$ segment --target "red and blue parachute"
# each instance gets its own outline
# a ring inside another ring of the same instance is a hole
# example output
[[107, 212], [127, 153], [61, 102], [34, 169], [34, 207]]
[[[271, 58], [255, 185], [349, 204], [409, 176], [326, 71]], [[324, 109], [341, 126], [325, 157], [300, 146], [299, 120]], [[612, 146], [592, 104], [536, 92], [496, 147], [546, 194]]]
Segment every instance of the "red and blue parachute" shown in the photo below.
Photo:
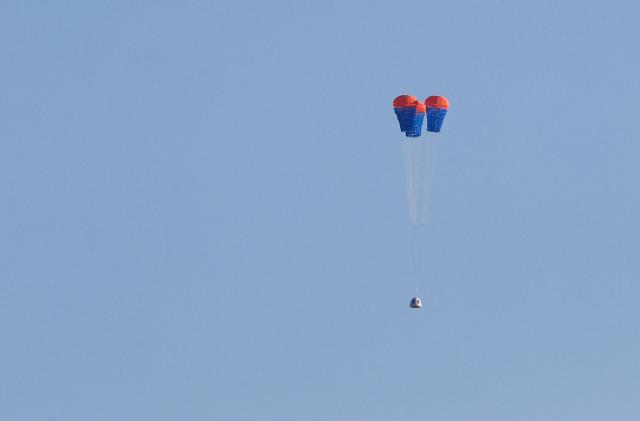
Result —
[[414, 97], [409, 95], [400, 95], [394, 99], [393, 104], [394, 110], [399, 122], [401, 131], [404, 132], [407, 137], [420, 137], [424, 118], [426, 111], [426, 107]]
[[449, 106], [447, 98], [440, 96], [430, 96], [425, 100], [425, 104], [427, 111], [427, 130], [430, 132], [440, 132]]
[[420, 137], [424, 118], [426, 113], [427, 121], [427, 131], [432, 132], [440, 132], [449, 106], [447, 98], [440, 96], [431, 96], [426, 99], [424, 104], [418, 101], [416, 97], [409, 95], [400, 95], [394, 99], [393, 104], [394, 111], [398, 119], [401, 131], [408, 137]]

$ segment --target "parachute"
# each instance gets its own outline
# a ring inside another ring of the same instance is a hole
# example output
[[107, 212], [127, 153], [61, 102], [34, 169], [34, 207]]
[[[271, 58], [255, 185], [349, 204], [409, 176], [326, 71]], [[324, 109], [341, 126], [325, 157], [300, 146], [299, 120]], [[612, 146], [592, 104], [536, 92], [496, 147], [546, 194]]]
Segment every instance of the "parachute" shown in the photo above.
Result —
[[449, 106], [447, 98], [440, 96], [430, 96], [425, 100], [425, 104], [427, 111], [427, 130], [430, 132], [440, 132]]
[[394, 110], [399, 122], [401, 131], [404, 132], [407, 137], [418, 137], [420, 136], [426, 109], [425, 105], [419, 102], [415, 97], [408, 95], [401, 95], [394, 99], [393, 104]]
[[[448, 100], [441, 96], [429, 96], [423, 104], [411, 95], [400, 95], [393, 100], [393, 107], [401, 130], [405, 135], [402, 141], [403, 145], [406, 188], [412, 241], [412, 280], [417, 294], [420, 281], [420, 267], [419, 250], [421, 233], [426, 223], [430, 182], [436, 148], [438, 142], [437, 137], [421, 137], [423, 121], [426, 113], [427, 123], [427, 132], [434, 133], [440, 132], [449, 106]], [[410, 306], [414, 308], [420, 307]]]

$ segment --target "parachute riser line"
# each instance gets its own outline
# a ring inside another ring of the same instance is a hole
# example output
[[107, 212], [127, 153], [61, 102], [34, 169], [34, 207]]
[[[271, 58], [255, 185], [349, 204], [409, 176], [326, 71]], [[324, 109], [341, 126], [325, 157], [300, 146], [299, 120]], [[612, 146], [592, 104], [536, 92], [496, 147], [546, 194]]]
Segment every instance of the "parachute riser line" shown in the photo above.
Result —
[[415, 224], [412, 224], [411, 231], [411, 237], [412, 259], [412, 278], [414, 290], [414, 295], [417, 295], [419, 287], [420, 279], [419, 263], [418, 254], [418, 247], [417, 228]]

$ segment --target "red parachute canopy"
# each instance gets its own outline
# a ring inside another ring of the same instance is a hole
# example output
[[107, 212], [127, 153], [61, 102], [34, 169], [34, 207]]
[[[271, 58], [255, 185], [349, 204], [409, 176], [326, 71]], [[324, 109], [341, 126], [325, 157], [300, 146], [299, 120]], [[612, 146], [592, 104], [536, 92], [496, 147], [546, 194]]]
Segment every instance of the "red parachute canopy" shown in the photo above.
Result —
[[393, 107], [396, 108], [415, 107], [418, 102], [417, 98], [413, 96], [409, 95], [401, 95], [397, 97], [396, 97], [393, 102]]
[[394, 99], [393, 104], [393, 108], [416, 108], [416, 113], [426, 113], [426, 106], [418, 101], [416, 97], [408, 95], [400, 95]]
[[425, 104], [426, 108], [448, 109], [449, 105], [449, 103], [446, 97], [440, 96], [430, 96], [425, 100]]

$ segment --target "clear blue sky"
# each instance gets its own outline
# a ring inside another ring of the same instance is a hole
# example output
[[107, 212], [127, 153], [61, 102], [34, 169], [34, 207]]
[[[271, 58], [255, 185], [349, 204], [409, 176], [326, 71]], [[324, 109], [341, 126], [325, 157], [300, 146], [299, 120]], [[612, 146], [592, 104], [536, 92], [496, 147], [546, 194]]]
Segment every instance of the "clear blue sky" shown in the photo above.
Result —
[[[0, 421], [222, 420], [341, 420], [634, 421], [640, 419], [640, 379], [639, 138], [638, 127], [640, 8], [634, 1], [382, 1], [69, 1], [8, 1], [0, 3]], [[390, 102], [406, 91], [422, 97], [441, 93], [452, 101], [433, 184], [427, 244], [422, 258], [427, 274], [422, 312], [408, 309], [409, 241], [400, 138]]]

